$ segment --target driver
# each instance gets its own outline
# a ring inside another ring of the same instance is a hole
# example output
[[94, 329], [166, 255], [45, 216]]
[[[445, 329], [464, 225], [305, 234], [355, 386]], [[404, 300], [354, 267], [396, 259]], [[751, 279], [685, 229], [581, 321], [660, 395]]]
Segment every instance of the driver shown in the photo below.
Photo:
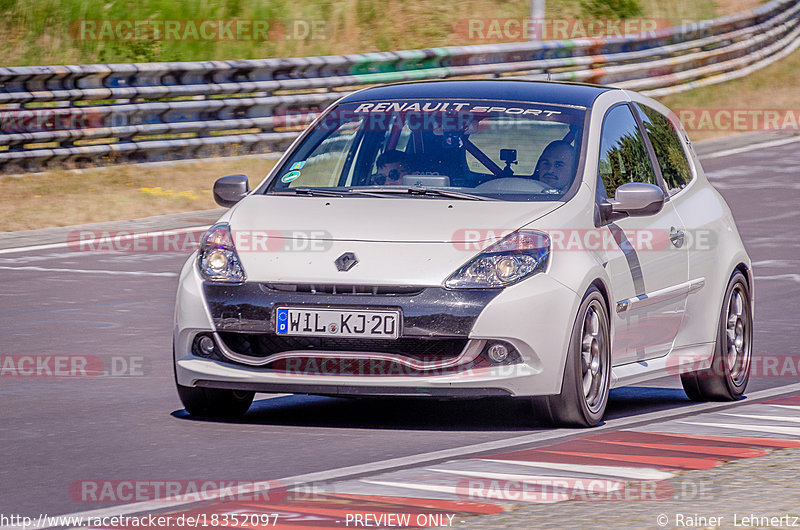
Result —
[[400, 185], [402, 182], [402, 177], [410, 173], [410, 157], [404, 152], [396, 150], [387, 150], [379, 156], [376, 162], [377, 172], [376, 183], [382, 185]]
[[573, 180], [575, 168], [575, 153], [571, 145], [567, 142], [563, 140], [556, 140], [547, 145], [539, 158], [534, 174], [534, 178], [536, 178], [544, 184], [562, 192], [568, 188]]

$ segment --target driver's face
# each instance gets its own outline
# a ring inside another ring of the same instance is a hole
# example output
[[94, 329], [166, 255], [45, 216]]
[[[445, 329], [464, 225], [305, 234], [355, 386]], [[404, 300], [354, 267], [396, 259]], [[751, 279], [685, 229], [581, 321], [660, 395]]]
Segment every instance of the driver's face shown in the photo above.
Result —
[[377, 174], [386, 177], [385, 184], [388, 185], [400, 185], [402, 178], [407, 172], [401, 163], [387, 163], [377, 170]]
[[539, 177], [540, 181], [549, 186], [563, 191], [568, 187], [572, 180], [574, 169], [572, 148], [564, 145], [557, 145], [546, 148], [540, 158], [539, 164]]

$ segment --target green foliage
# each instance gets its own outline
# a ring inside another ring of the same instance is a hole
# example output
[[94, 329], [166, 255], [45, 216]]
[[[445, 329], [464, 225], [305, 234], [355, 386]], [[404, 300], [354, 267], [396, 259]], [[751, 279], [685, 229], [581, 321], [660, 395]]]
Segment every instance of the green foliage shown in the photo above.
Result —
[[629, 109], [624, 106], [618, 106], [611, 110], [604, 120], [601, 142], [600, 175], [605, 186], [608, 197], [613, 197], [616, 190], [620, 185], [629, 182], [643, 182], [656, 184], [656, 178], [642, 137], [635, 120]]
[[629, 18], [643, 15], [643, 10], [638, 0], [581, 0], [580, 4], [583, 11], [587, 16], [594, 18]]
[[636, 105], [640, 110], [646, 131], [654, 150], [665, 181], [669, 189], [680, 189], [691, 180], [691, 174], [688, 162], [682, 148], [677, 134], [664, 116], [646, 106]]
[[[483, 19], [524, 18], [529, 16], [530, 0], [462, 0], [446, 3], [429, 0], [0, 0], [0, 65], [87, 64], [103, 62], [216, 60], [348, 54], [393, 50], [481, 44], [493, 41], [469, 40], [455, 27], [468, 18]], [[200, 40], [122, 41], [78, 39], [72, 29], [81, 21], [160, 20], [199, 21], [216, 20], [321, 21], [326, 27], [322, 38], [281, 38], [271, 35], [269, 39]], [[601, 17], [620, 18], [640, 15], [673, 19], [677, 22], [711, 17], [717, 14], [710, 0], [688, 4], [685, 0], [560, 0], [547, 2], [547, 17], [578, 18]]]
[[102, 63], [121, 62], [156, 62], [160, 60], [160, 43], [156, 41], [115, 41], [100, 49], [98, 57]]
[[645, 148], [643, 140], [638, 134], [627, 133], [619, 138], [614, 146], [608, 149], [600, 161], [600, 171], [608, 196], [613, 197], [616, 190], [620, 185], [630, 182], [646, 182], [656, 184], [656, 179]]

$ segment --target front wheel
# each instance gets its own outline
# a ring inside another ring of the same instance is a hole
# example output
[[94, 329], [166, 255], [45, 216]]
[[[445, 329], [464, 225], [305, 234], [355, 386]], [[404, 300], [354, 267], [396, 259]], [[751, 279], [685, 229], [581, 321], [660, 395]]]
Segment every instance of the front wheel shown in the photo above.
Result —
[[187, 387], [176, 383], [179, 396], [186, 410], [190, 415], [201, 417], [233, 418], [242, 416], [247, 412], [254, 398], [254, 392], [196, 387]]
[[688, 397], [694, 401], [736, 401], [743, 395], [750, 375], [752, 347], [753, 322], [752, 307], [750, 301], [750, 292], [745, 276], [737, 270], [731, 277], [724, 297], [718, 326], [716, 342], [711, 366], [704, 370], [681, 374], [682, 385]]
[[604, 299], [598, 289], [592, 286], [585, 295], [574, 323], [566, 359], [561, 391], [558, 395], [535, 398], [534, 405], [543, 416], [552, 423], [560, 426], [587, 427], [595, 426], [602, 420], [608, 401], [611, 369], [610, 360], [609, 319]]

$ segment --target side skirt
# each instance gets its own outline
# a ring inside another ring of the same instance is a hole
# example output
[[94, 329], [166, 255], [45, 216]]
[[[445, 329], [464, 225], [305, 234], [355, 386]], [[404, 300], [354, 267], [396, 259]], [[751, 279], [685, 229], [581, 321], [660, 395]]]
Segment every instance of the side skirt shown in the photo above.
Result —
[[659, 358], [627, 363], [613, 367], [611, 377], [611, 388], [630, 385], [666, 376], [676, 376], [682, 373], [700, 370], [710, 367], [712, 359], [715, 343], [710, 342], [701, 344], [686, 346], [673, 350], [668, 354]]

